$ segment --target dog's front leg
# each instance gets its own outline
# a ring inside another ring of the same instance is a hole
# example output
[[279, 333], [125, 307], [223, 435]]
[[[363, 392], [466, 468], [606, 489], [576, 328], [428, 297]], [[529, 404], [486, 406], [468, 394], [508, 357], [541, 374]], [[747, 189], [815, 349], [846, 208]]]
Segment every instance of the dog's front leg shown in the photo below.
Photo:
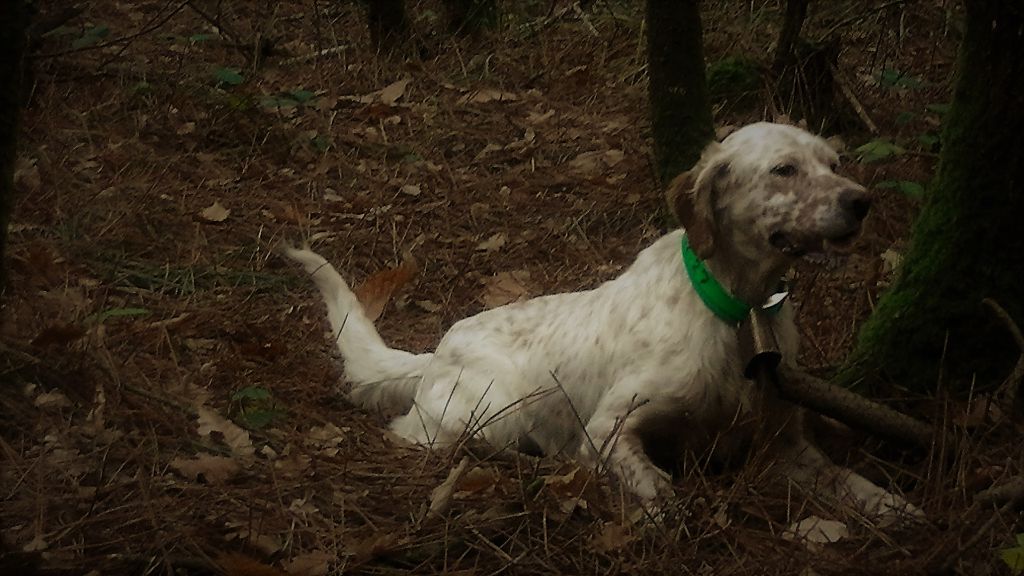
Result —
[[644, 450], [643, 442], [638, 432], [639, 412], [643, 409], [631, 409], [628, 404], [621, 410], [598, 410], [586, 426], [586, 436], [582, 441], [580, 453], [584, 459], [612, 472], [620, 481], [646, 505], [660, 508], [674, 497], [670, 475], [652, 462]]

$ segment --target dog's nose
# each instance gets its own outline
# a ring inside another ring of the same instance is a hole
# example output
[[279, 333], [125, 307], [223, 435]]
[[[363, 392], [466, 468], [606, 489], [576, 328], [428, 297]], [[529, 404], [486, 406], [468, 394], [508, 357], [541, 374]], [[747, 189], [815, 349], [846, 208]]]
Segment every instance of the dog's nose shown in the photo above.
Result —
[[841, 192], [839, 200], [841, 208], [845, 211], [853, 215], [858, 221], [862, 221], [868, 214], [871, 204], [871, 199], [868, 193], [863, 189], [848, 189]]

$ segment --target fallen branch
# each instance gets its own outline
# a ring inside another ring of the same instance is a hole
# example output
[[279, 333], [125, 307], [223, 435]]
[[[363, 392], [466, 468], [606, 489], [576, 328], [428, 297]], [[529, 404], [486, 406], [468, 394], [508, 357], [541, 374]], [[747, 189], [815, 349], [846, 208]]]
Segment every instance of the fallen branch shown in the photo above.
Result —
[[993, 299], [986, 298], [982, 301], [1005, 326], [1021, 352], [1017, 362], [1013, 370], [996, 392], [996, 397], [1001, 399], [1005, 406], [1009, 408], [1014, 417], [1019, 417], [1024, 411], [1024, 398], [1021, 393], [1021, 387], [1024, 382], [1024, 335], [1017, 324], [1005, 309]]
[[785, 399], [835, 419], [858, 429], [863, 430], [882, 436], [918, 445], [926, 448], [931, 446], [936, 436], [936, 430], [931, 426], [886, 406], [846, 389], [831, 384], [801, 371], [791, 370], [782, 370], [777, 379], [777, 385], [781, 396]]
[[872, 134], [878, 134], [879, 131], [877, 126], [870, 117], [865, 109], [836, 66], [830, 63], [829, 67], [834, 80], [842, 93], [861, 120]]

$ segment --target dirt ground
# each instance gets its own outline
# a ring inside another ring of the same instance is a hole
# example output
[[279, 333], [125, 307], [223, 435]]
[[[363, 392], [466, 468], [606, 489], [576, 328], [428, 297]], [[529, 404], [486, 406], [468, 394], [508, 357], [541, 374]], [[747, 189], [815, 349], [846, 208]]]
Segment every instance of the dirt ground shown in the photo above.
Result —
[[[634, 521], [636, 506], [613, 481], [564, 459], [539, 459], [474, 445], [433, 453], [406, 446], [386, 432], [386, 419], [348, 404], [319, 299], [305, 275], [273, 253], [279, 241], [308, 242], [337, 266], [383, 314], [376, 323], [387, 342], [412, 351], [430, 350], [453, 321], [518, 297], [587, 288], [612, 277], [671, 225], [651, 165], [641, 2], [597, 1], [584, 10], [564, 2], [507, 2], [501, 28], [478, 37], [456, 38], [444, 31], [443, 10], [431, 1], [408, 1], [415, 41], [391, 55], [372, 48], [360, 4], [347, 2], [95, 2], [34, 43], [33, 78], [23, 121], [0, 339], [2, 491], [0, 571], [5, 574], [722, 574], [845, 574], [1010, 573], [998, 552], [1012, 547], [1019, 517], [970, 504], [974, 493], [1022, 470], [1020, 432], [979, 396], [910, 398], [894, 384], [897, 406], [955, 431], [955, 444], [926, 452], [902, 448], [832, 425], [823, 441], [834, 458], [905, 494], [928, 513], [924, 525], [888, 528], [759, 481], [766, 462], [715, 471], [698, 455], [681, 462], [676, 484], [682, 511], [661, 525]], [[806, 38], [840, 37], [842, 82], [880, 132], [873, 136], [857, 115], [844, 132], [847, 171], [878, 193], [865, 233], [851, 254], [801, 264], [792, 276], [807, 366], [823, 374], [840, 362], [899, 259], [920, 195], [910, 183], [927, 184], [937, 159], [935, 138], [950, 91], [961, 7], [952, 1], [812, 3]], [[739, 54], [767, 63], [781, 14], [780, 3], [705, 2], [705, 42], [709, 63]], [[835, 543], [794, 542], [785, 527], [810, 515], [842, 524], [848, 534]], [[432, 494], [463, 460], [465, 467], [443, 516], [427, 515]], [[739, 125], [772, 114], [765, 104], [745, 110], [719, 99], [717, 122]], [[870, 162], [861, 146], [882, 138], [903, 150]], [[59, 14], [64, 3], [43, 1], [40, 18]], [[851, 106], [840, 90], [836, 106]]]

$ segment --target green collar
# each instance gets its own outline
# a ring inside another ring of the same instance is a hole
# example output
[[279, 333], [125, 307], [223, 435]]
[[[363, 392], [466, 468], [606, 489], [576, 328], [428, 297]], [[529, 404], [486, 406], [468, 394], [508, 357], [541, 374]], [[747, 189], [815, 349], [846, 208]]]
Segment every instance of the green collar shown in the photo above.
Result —
[[[687, 237], [683, 235], [681, 244], [683, 262], [688, 276], [696, 292], [707, 307], [717, 316], [724, 321], [731, 324], [738, 324], [747, 318], [752, 307], [746, 303], [730, 294], [711, 274], [705, 265], [690, 247]], [[770, 297], [763, 308], [768, 312], [773, 314], [778, 312], [785, 300], [785, 292], [781, 292]]]

